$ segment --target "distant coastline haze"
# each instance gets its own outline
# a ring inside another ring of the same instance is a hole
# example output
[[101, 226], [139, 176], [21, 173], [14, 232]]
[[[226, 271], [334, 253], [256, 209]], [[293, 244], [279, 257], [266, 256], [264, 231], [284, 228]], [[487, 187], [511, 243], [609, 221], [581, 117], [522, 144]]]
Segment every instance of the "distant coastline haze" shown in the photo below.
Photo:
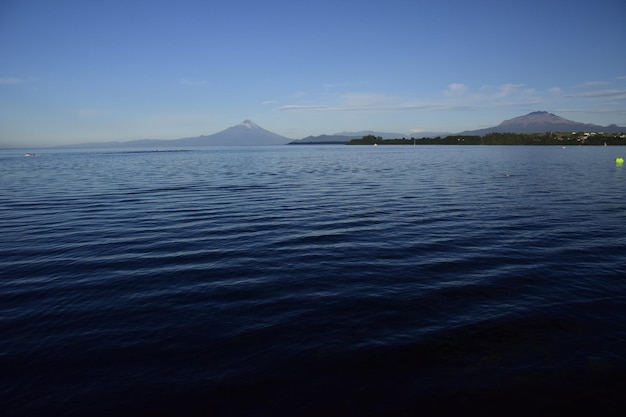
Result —
[[[80, 148], [113, 147], [182, 147], [205, 146], [260, 146], [294, 144], [346, 144], [352, 140], [370, 136], [383, 139], [420, 138], [445, 137], [453, 134], [441, 132], [415, 132], [401, 133], [368, 131], [342, 132], [328, 135], [310, 136], [295, 140], [288, 138], [267, 130], [248, 119], [219, 132], [207, 135], [169, 140], [157, 139], [144, 139], [128, 141], [88, 142], [67, 146]], [[496, 126], [475, 131], [466, 131], [457, 134], [469, 136], [482, 136], [493, 133], [513, 133], [517, 134], [551, 132], [600, 132], [609, 134], [626, 134], [626, 128], [614, 125], [608, 126], [601, 126], [581, 123], [566, 119], [545, 111], [539, 111], [504, 121]]]

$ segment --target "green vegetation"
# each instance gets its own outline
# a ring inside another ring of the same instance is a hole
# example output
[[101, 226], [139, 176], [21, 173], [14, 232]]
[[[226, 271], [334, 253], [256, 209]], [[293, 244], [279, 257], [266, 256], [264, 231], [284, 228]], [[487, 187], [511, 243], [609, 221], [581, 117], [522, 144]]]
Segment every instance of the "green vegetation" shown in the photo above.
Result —
[[546, 133], [527, 134], [505, 133], [491, 133], [484, 136], [472, 136], [454, 135], [445, 137], [427, 138], [419, 138], [384, 139], [380, 136], [368, 135], [358, 139], [353, 139], [346, 144], [351, 145], [445, 145], [565, 145], [593, 145], [597, 146], [608, 145], [626, 145], [626, 135], [622, 134], [586, 133], [564, 133], [548, 132]]

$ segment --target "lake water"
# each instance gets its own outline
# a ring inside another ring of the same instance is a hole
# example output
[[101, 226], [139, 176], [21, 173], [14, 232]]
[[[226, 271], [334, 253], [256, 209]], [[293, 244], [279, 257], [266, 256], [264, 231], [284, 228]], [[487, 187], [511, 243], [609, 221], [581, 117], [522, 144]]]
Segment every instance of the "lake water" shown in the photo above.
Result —
[[4, 416], [66, 415], [253, 416], [319, 416], [458, 415], [472, 411], [497, 415], [552, 415], [590, 410], [592, 416], [626, 408], [626, 168], [614, 164], [617, 156], [626, 156], [626, 147], [410, 146], [280, 146], [276, 147], [213, 147], [154, 152], [123, 150], [41, 150], [33, 157], [24, 157], [24, 151], [0, 150], [0, 402]]

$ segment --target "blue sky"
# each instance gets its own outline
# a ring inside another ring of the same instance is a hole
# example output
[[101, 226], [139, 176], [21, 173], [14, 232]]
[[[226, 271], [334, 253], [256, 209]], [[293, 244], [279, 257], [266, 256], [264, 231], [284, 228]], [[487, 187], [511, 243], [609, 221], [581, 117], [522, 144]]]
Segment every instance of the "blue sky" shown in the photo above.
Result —
[[435, 131], [454, 132], [496, 125], [503, 120], [542, 109], [579, 122], [626, 125], [626, 3], [622, 0], [529, 0], [516, 2], [480, 0], [389, 0], [383, 1], [315, 0], [146, 1], [0, 0], [0, 146], [43, 146], [94, 141], [151, 138], [171, 139], [215, 133], [249, 118], [264, 128], [291, 138], [358, 130], [405, 132]]

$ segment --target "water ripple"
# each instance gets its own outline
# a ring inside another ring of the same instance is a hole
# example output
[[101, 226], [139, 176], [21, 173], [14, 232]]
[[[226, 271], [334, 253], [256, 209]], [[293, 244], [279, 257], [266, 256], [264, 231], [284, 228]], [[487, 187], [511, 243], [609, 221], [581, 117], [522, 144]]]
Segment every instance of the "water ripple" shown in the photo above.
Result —
[[[626, 176], [614, 168], [607, 150], [585, 148], [576, 153], [548, 147], [395, 147], [384, 149], [365, 147], [280, 147], [272, 149], [205, 149], [186, 152], [43, 152], [39, 158], [2, 158], [0, 208], [0, 270], [0, 359], [2, 392], [16, 415], [40, 414], [43, 409], [82, 415], [95, 398], [109, 398], [140, 412], [154, 405], [172, 407], [170, 393], [187, 393], [187, 400], [196, 405], [210, 392], [254, 398], [258, 389], [268, 397], [291, 390], [315, 410], [304, 391], [331, 398], [334, 389], [354, 401], [359, 379], [365, 392], [385, 392], [373, 406], [390, 411], [393, 398], [406, 405], [415, 397], [426, 403], [441, 394], [443, 404], [459, 392], [477, 396], [475, 389], [498, 391], [499, 381], [540, 383], [527, 372], [562, 372], [563, 393], [581, 389], [568, 375], [607, 369], [626, 370], [625, 327], [626, 209], [615, 190], [626, 190]], [[224, 402], [207, 400], [205, 407], [224, 406]], [[250, 411], [251, 403], [243, 400], [240, 411]], [[596, 386], [583, 385], [588, 392], [601, 392]], [[147, 393], [161, 393], [162, 402]], [[29, 398], [51, 399], [28, 403]]]

